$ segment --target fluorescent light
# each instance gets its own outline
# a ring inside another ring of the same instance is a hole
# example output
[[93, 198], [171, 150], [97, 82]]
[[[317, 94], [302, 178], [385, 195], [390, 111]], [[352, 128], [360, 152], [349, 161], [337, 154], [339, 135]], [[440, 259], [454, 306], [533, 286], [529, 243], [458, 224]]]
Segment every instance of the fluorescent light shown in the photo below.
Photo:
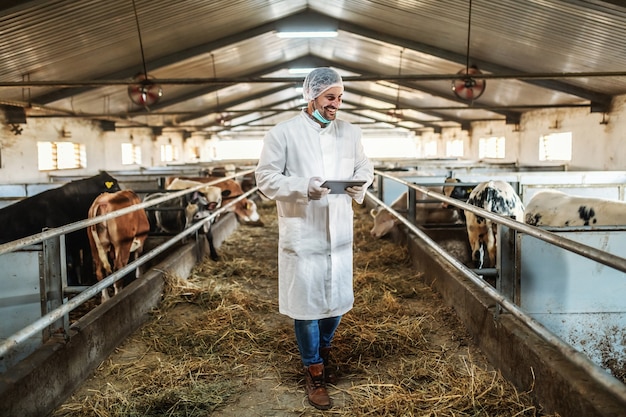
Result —
[[277, 36], [281, 38], [320, 38], [337, 37], [337, 31], [284, 31], [282, 32], [276, 32]]
[[289, 68], [288, 71], [289, 74], [296, 75], [308, 74], [310, 72], [316, 68], [311, 67], [313, 68]]

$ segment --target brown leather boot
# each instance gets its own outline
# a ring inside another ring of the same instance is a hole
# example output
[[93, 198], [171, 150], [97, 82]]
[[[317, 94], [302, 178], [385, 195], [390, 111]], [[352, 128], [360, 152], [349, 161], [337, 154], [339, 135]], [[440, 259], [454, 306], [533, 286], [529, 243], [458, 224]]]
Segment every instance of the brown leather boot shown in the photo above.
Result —
[[338, 368], [335, 366], [333, 366], [330, 359], [331, 347], [322, 347], [320, 350], [320, 355], [323, 360], [325, 371], [325, 383], [336, 384], [339, 379], [337, 373]]
[[305, 378], [305, 389], [309, 403], [316, 408], [322, 410], [327, 410], [332, 407], [332, 403], [326, 388], [324, 378], [324, 363], [314, 364], [304, 368]]

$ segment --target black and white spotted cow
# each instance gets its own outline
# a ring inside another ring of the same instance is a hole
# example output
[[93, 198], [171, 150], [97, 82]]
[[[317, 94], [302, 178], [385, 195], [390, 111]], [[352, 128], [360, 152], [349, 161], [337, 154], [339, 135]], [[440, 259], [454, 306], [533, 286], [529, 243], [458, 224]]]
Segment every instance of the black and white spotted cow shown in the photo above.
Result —
[[[521, 223], [524, 219], [524, 205], [512, 186], [508, 182], [496, 180], [479, 183], [470, 194], [467, 203], [497, 214], [515, 219]], [[497, 224], [488, 219], [476, 215], [469, 211], [465, 211], [466, 225], [473, 261], [476, 268], [492, 267], [496, 264], [497, 244]]]
[[542, 190], [533, 196], [526, 206], [524, 219], [527, 224], [537, 226], [553, 226], [557, 227], [578, 226], [613, 226], [626, 225], [626, 202], [593, 197], [576, 196], [555, 190]]

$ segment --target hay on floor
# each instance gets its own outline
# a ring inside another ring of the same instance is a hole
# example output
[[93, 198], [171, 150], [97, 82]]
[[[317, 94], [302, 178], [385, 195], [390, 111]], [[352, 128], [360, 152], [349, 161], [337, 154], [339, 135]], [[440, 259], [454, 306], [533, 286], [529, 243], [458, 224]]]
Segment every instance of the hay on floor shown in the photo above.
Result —
[[529, 394], [515, 390], [497, 371], [491, 368], [449, 308], [413, 271], [405, 249], [385, 240], [375, 240], [368, 235], [372, 223], [366, 208], [355, 206], [355, 308], [343, 318], [335, 339], [333, 357], [340, 370], [341, 382], [330, 389], [336, 407], [323, 413], [310, 407], [304, 398], [300, 361], [291, 320], [277, 313], [277, 223], [274, 202], [265, 202], [258, 205], [265, 228], [241, 227], [220, 247], [220, 262], [208, 260], [198, 265], [189, 279], [168, 276], [163, 301], [151, 320], [121, 346], [71, 398], [54, 412], [53, 416], [186, 416], [318, 416], [548, 416], [532, 404]]

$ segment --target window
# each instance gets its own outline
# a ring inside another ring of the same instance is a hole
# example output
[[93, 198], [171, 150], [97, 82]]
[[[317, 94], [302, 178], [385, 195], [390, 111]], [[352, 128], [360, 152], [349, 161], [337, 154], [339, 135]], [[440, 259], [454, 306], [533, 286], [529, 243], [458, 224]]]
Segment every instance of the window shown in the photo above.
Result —
[[432, 139], [425, 142], [423, 148], [423, 157], [436, 157], [437, 155], [437, 141], [433, 139]]
[[479, 158], [486, 158], [503, 159], [505, 156], [505, 137], [494, 137], [482, 138], [479, 139]]
[[413, 139], [408, 137], [368, 137], [362, 139], [365, 154], [371, 157], [380, 158], [407, 158], [416, 157], [416, 147]]
[[38, 152], [38, 167], [40, 171], [49, 170], [73, 169], [86, 167], [86, 158], [85, 145], [71, 142], [37, 142]]
[[122, 164], [125, 165], [137, 164], [141, 164], [142, 155], [141, 152], [141, 148], [139, 145], [135, 145], [131, 143], [121, 143], [122, 151]]
[[557, 133], [541, 136], [539, 143], [539, 161], [571, 161], [572, 155], [572, 132], [563, 132], [561, 133]]
[[164, 162], [171, 162], [175, 161], [179, 159], [178, 154], [178, 148], [170, 144], [165, 144], [167, 145], [161, 145], [161, 161]]
[[446, 142], [446, 156], [449, 157], [462, 157], [464, 153], [463, 143], [463, 139], [453, 139], [453, 140]]
[[220, 139], [215, 145], [215, 152], [218, 159], [258, 159], [260, 155], [263, 144], [263, 140], [257, 139], [236, 139], [228, 140]]

